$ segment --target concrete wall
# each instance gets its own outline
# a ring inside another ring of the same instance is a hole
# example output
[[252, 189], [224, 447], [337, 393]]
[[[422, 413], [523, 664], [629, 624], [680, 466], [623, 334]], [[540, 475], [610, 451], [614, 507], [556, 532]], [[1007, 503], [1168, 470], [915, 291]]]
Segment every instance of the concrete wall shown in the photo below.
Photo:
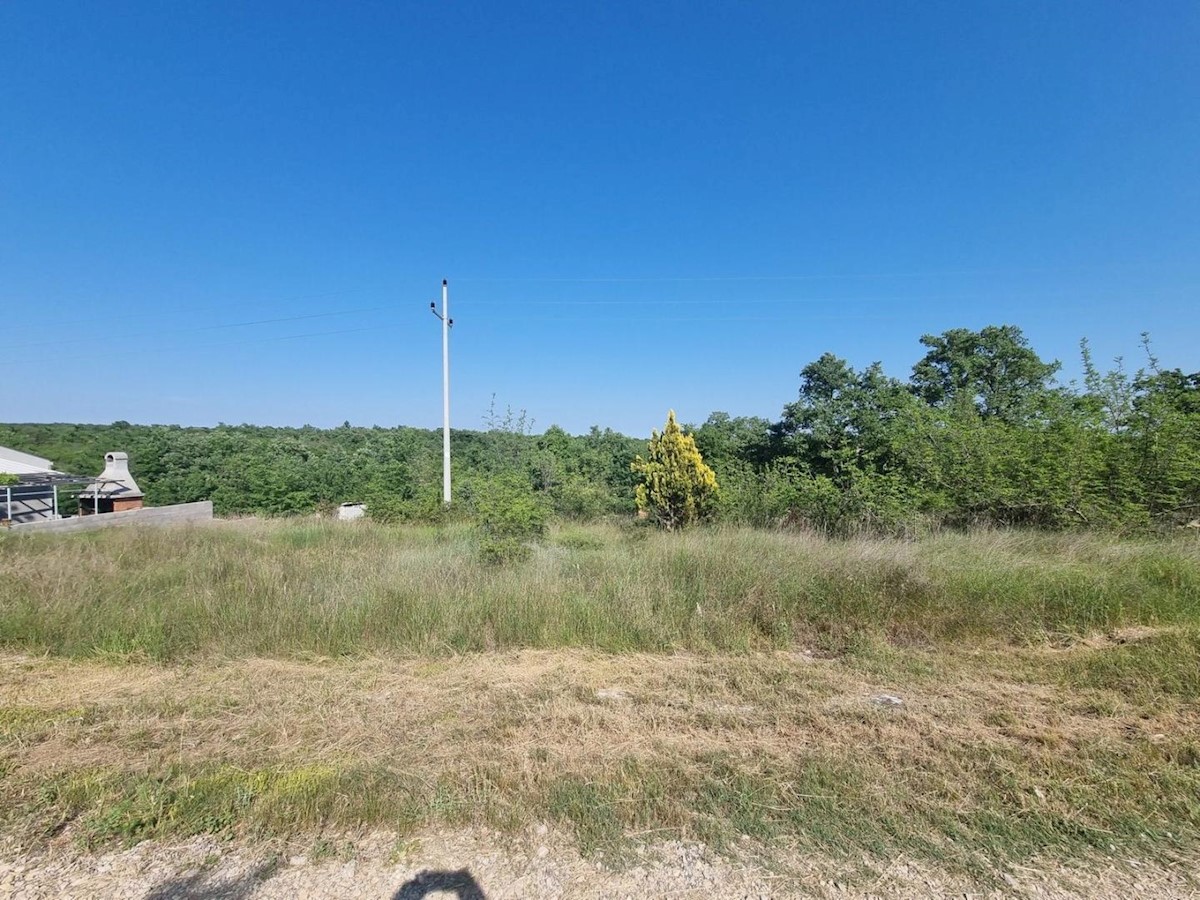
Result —
[[132, 526], [160, 526], [211, 521], [213, 517], [213, 506], [211, 500], [192, 503], [132, 510], [79, 517], [12, 525], [11, 531], [22, 533], [59, 533], [83, 531], [109, 527]]

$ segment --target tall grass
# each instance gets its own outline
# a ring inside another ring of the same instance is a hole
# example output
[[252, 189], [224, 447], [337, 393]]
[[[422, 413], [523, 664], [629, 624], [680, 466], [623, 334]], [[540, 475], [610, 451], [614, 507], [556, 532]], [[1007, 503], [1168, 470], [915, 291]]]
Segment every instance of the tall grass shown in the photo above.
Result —
[[864, 636], [900, 642], [941, 642], [973, 637], [1025, 641], [1062, 633], [1077, 634], [1131, 625], [1200, 622], [1200, 542], [1190, 536], [1156, 540], [1107, 536], [993, 532], [933, 536], [914, 543], [895, 540], [828, 540], [804, 534], [719, 528], [670, 535], [609, 525], [560, 528], [525, 561], [498, 568], [483, 561], [470, 526], [427, 527], [273, 521], [168, 530], [121, 529], [71, 536], [6, 535], [0, 538], [0, 647], [66, 655], [129, 654], [164, 660], [206, 656], [327, 656], [520, 648], [587, 647], [611, 651], [744, 650], [786, 647], [800, 641], [839, 650]]

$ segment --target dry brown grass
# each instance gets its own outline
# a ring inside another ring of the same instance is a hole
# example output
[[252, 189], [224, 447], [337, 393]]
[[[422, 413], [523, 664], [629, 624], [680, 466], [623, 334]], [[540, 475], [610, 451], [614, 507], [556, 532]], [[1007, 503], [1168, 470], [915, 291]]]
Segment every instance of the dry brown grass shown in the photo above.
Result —
[[[1200, 786], [1189, 741], [1200, 732], [1200, 710], [1193, 701], [1167, 696], [1147, 705], [1106, 687], [1064, 691], [1061, 667], [1124, 646], [1117, 635], [1064, 650], [991, 648], [960, 653], [907, 650], [827, 661], [801, 651], [732, 656], [608, 654], [577, 650], [305, 662], [253, 659], [205, 665], [121, 665], [10, 655], [0, 658], [0, 763], [6, 772], [4, 800], [28, 816], [10, 821], [25, 827], [47, 784], [62, 785], [47, 804], [102, 839], [256, 825], [255, 796], [230, 814], [230, 793], [293, 791], [269, 819], [271, 828], [308, 827], [330, 821], [395, 826], [450, 820], [513, 824], [544, 817], [568, 821], [592, 845], [629, 833], [722, 840], [746, 832], [761, 840], [851, 854], [896, 849], [958, 863], [1102, 847], [1153, 836], [1143, 851], [1193, 848], [1200, 823], [1196, 802], [1176, 795]], [[900, 710], [880, 708], [870, 698], [883, 692], [904, 697]]]
[[[1002, 673], [980, 671], [999, 650], [959, 663], [949, 680], [927, 677], [900, 685], [894, 677], [871, 677], [842, 664], [793, 652], [734, 657], [610, 655], [579, 651], [530, 651], [435, 660], [369, 660], [347, 663], [247, 660], [212, 666], [109, 665], [7, 655], [0, 666], [0, 696], [6, 708], [36, 709], [46, 714], [46, 729], [16, 753], [17, 769], [38, 773], [99, 762], [124, 768], [156, 763], [226, 759], [240, 764], [382, 762], [442, 772], [499, 760], [521, 770], [535, 748], [567, 767], [600, 765], [630, 755], [666, 762], [728, 750], [762, 759], [781, 759], [815, 748], [863, 751], [919, 761], [941, 742], [1056, 743], [1066, 734], [1075, 742], [1120, 740], [1132, 731], [1153, 733], [1156, 723], [1177, 731], [1198, 724], [1193, 710], [1171, 709], [1166, 722], [1133, 707], [1103, 718], [1074, 711], [1055, 685], [1007, 680]], [[869, 700], [878, 693], [902, 691], [906, 705], [899, 715], [877, 709]], [[604, 687], [622, 692], [615, 700], [596, 696]], [[1104, 645], [1098, 640], [1079, 645], [1077, 653]], [[1036, 660], [1045, 650], [1020, 653], [1024, 661]], [[1010, 717], [1016, 725], [995, 725]]]

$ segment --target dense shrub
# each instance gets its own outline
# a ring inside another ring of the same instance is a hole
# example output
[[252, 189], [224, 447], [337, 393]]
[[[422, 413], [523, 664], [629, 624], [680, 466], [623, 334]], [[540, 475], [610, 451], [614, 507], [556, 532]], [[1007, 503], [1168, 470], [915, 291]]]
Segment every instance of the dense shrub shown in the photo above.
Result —
[[634, 494], [639, 511], [668, 530], [675, 530], [706, 518], [718, 498], [718, 483], [714, 472], [704, 461], [694, 439], [680, 427], [672, 409], [662, 433], [654, 432], [649, 442], [646, 460], [639, 455], [630, 466], [640, 479]]
[[530, 553], [530, 542], [542, 537], [546, 532], [549, 510], [546, 500], [534, 492], [529, 484], [514, 474], [507, 473], [495, 477], [474, 482], [470, 490], [472, 505], [481, 534], [480, 547], [484, 559], [490, 562], [499, 563], [525, 558]]

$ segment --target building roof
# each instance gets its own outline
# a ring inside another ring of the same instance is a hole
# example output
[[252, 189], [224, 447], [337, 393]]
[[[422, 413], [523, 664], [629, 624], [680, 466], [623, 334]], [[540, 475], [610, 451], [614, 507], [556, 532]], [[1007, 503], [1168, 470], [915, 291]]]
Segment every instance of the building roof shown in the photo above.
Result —
[[41, 475], [53, 473], [53, 465], [50, 460], [38, 457], [5, 447], [0, 447], [0, 472], [15, 475]]
[[56, 471], [51, 461], [5, 447], [0, 447], [0, 473], [15, 475], [19, 481], [12, 488], [13, 495], [32, 487], [86, 483], [93, 479]]

